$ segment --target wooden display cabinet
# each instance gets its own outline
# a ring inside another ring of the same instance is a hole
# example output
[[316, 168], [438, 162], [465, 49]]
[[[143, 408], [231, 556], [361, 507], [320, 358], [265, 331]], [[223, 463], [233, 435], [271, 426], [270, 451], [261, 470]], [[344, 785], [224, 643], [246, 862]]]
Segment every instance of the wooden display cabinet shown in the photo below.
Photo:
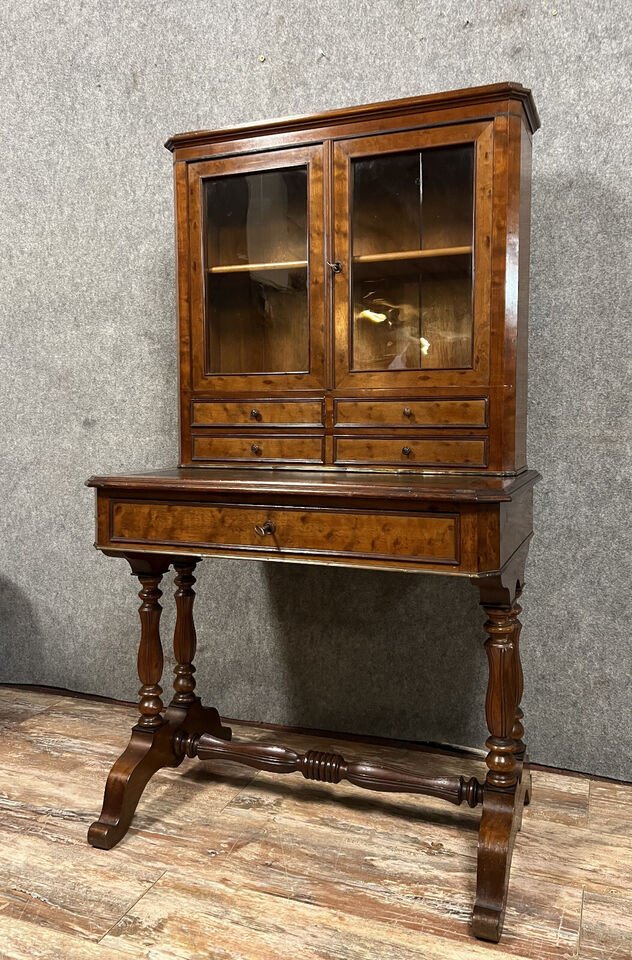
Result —
[[[496, 941], [502, 928], [512, 846], [529, 790], [522, 725], [518, 603], [531, 531], [533, 471], [527, 471], [525, 454], [527, 321], [531, 137], [540, 124], [530, 92], [516, 83], [489, 86], [223, 130], [178, 135], [166, 143], [174, 156], [179, 305], [181, 427], [179, 468], [139, 475], [90, 479], [97, 492], [97, 547], [108, 555], [125, 557], [141, 581], [140, 716], [128, 748], [109, 774], [102, 815], [90, 830], [90, 843], [111, 848], [126, 832], [145, 784], [158, 767], [179, 764], [185, 756], [219, 757], [282, 773], [297, 770], [310, 779], [347, 780], [371, 789], [425, 793], [482, 806], [474, 934]], [[487, 771], [485, 783], [453, 777], [428, 780], [331, 755], [297, 754], [283, 747], [232, 742], [215, 710], [203, 708], [194, 692], [193, 569], [202, 557], [236, 557], [345, 565], [468, 576], [477, 587], [488, 616]], [[171, 564], [176, 570], [175, 697], [165, 711], [161, 697], [162, 649], [158, 631], [160, 580]]]

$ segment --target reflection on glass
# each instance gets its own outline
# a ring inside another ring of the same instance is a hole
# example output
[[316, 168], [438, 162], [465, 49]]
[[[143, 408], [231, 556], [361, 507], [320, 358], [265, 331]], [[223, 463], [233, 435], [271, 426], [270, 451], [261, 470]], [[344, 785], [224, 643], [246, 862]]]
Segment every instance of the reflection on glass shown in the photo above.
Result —
[[207, 369], [209, 373], [235, 374], [246, 373], [305, 372], [309, 367], [308, 279], [307, 274], [307, 171], [304, 167], [206, 179], [204, 186], [204, 232], [206, 276]]
[[358, 160], [353, 163], [352, 225], [353, 370], [460, 368], [472, 366], [472, 267], [474, 146], [469, 145], [437, 148]]

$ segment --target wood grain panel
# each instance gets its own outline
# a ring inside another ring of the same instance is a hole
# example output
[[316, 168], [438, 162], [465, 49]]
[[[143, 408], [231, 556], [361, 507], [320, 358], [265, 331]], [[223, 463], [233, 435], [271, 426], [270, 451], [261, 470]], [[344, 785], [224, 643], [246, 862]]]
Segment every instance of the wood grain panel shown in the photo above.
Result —
[[[46, 831], [46, 813], [39, 813], [39, 830], [32, 822], [30, 830], [18, 830], [16, 820], [10, 817], [8, 824], [0, 823], [0, 907], [3, 919], [31, 920], [58, 931], [96, 940], [103, 936], [111, 927], [162, 874], [158, 867], [140, 864], [131, 865], [118, 863], [111, 859], [103, 859], [96, 871], [93, 859], [87, 855], [84, 839], [85, 825], [75, 819], [76, 842], [52, 843]], [[7, 957], [3, 946], [0, 956]]]
[[[130, 501], [113, 501], [111, 508], [111, 541], [117, 543], [169, 544], [208, 547], [225, 547], [280, 553], [329, 555], [338, 557], [369, 556], [376, 559], [391, 559], [456, 564], [459, 558], [459, 519], [457, 514], [374, 513], [327, 510], [276, 509], [268, 507], [250, 507]], [[256, 533], [256, 529], [266, 524], [271, 525], [271, 533]]]
[[583, 901], [579, 956], [580, 960], [628, 960], [632, 955], [632, 892], [628, 891], [612, 891], [602, 894], [585, 891]]
[[203, 437], [195, 436], [193, 440], [193, 459], [208, 461], [238, 461], [252, 463], [274, 461], [323, 463], [323, 438], [318, 436], [308, 437], [285, 436], [273, 437], [268, 436], [252, 437]]
[[362, 472], [317, 470], [303, 471], [283, 471], [269, 470], [264, 473], [252, 474], [237, 468], [222, 470], [212, 468], [197, 467], [143, 472], [131, 475], [92, 476], [85, 484], [105, 493], [151, 493], [168, 497], [172, 494], [210, 497], [227, 494], [262, 495], [279, 499], [289, 495], [307, 498], [333, 498], [346, 504], [352, 499], [391, 502], [412, 501], [416, 502], [439, 501], [468, 505], [507, 503], [523, 488], [532, 486], [541, 479], [537, 471], [528, 471], [516, 477], [472, 474], [466, 476], [429, 474], [425, 475], [405, 475], [382, 472]]
[[319, 400], [293, 400], [289, 399], [276, 401], [251, 399], [218, 401], [194, 400], [192, 404], [192, 426], [267, 427], [277, 427], [298, 425], [309, 426], [321, 426], [323, 422], [323, 402]]
[[28, 920], [0, 916], [0, 941], [3, 946], [3, 960], [130, 960], [130, 952], [124, 948], [120, 950], [115, 946], [104, 947], [101, 943], [89, 941], [81, 937], [60, 933], [49, 927], [39, 918]]
[[525, 844], [517, 846], [514, 852], [514, 876], [522, 875], [531, 877], [536, 882], [544, 880], [560, 883], [569, 883], [572, 878], [587, 890], [599, 894], [628, 890], [632, 873], [632, 837], [621, 835], [599, 834], [589, 822], [588, 828], [566, 824], [562, 830], [556, 823], [531, 821], [523, 825]]
[[348, 463], [385, 464], [389, 465], [448, 466], [480, 467], [486, 464], [486, 441], [482, 439], [404, 438], [363, 438], [337, 437], [335, 441], [335, 462], [341, 464]]
[[592, 782], [590, 786], [589, 817], [592, 828], [600, 835], [614, 835], [621, 834], [632, 838], [632, 788], [629, 784], [602, 782]]
[[335, 404], [335, 425], [340, 426], [352, 426], [413, 427], [485, 427], [487, 422], [487, 403], [485, 398], [460, 399], [456, 400], [412, 399], [399, 400], [337, 400]]

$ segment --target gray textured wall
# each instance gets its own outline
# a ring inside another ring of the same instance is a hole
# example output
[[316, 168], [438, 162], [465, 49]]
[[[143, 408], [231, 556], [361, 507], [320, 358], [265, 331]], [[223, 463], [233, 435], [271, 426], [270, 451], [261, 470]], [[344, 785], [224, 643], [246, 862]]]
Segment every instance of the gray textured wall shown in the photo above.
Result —
[[[8, 0], [1, 8], [2, 226], [0, 405], [0, 618], [3, 681], [50, 684], [125, 698], [135, 697], [135, 587], [123, 565], [93, 551], [92, 493], [81, 485], [88, 474], [168, 466], [176, 457], [176, 363], [171, 168], [161, 143], [173, 132], [509, 79], [533, 86], [544, 127], [535, 138], [529, 460], [546, 478], [537, 490], [537, 526], [525, 597], [526, 706], [532, 754], [537, 761], [631, 779], [629, 536], [629, 338], [632, 130], [629, 96], [630, 31], [628, 2], [411, 2], [407, 0], [288, 2], [139, 0], [100, 5], [96, 0]], [[199, 577], [200, 688], [227, 715], [340, 730], [481, 745], [484, 672], [481, 617], [470, 585], [431, 577], [219, 561], [205, 563]], [[171, 611], [164, 611], [165, 637], [172, 627]], [[369, 664], [369, 681], [357, 676]]]

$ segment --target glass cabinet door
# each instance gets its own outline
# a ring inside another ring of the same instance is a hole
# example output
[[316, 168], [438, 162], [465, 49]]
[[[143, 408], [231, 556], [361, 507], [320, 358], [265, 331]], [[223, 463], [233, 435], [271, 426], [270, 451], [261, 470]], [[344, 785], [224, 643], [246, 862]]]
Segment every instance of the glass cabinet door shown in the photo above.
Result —
[[199, 264], [201, 282], [193, 282], [192, 314], [194, 331], [193, 355], [197, 384], [222, 389], [256, 389], [264, 384], [269, 389], [306, 388], [323, 385], [323, 325], [322, 292], [323, 272], [322, 231], [322, 163], [320, 150], [309, 148], [241, 158], [236, 157], [193, 166], [190, 201], [199, 215], [191, 217], [193, 277]]
[[336, 258], [343, 266], [336, 283], [336, 355], [337, 385], [392, 386], [462, 383], [484, 374], [489, 334], [488, 297], [491, 212], [491, 172], [490, 125], [481, 125], [392, 135], [345, 142], [336, 147], [336, 201], [337, 207]]

